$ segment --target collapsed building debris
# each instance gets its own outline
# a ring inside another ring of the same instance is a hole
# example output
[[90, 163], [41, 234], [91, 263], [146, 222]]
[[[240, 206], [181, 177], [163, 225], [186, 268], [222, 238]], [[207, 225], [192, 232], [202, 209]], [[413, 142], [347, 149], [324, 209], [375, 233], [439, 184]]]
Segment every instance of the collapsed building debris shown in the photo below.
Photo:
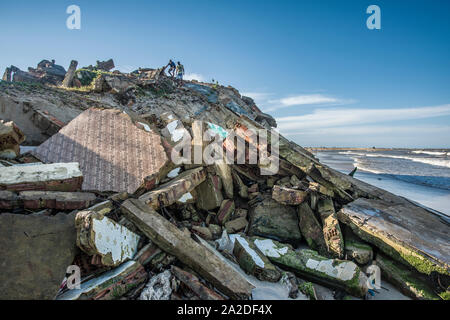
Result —
[[240, 299], [250, 297], [252, 286], [244, 279], [232, 269], [203, 247], [188, 237], [173, 225], [158, 214], [151, 208], [139, 200], [128, 199], [121, 205], [124, 213], [144, 234], [165, 251], [175, 256], [191, 268], [195, 270], [225, 294], [232, 298]]
[[[382, 276], [408, 296], [418, 299], [448, 299], [449, 274], [448, 219], [394, 195], [321, 164], [312, 153], [280, 135], [277, 141], [270, 140], [276, 133], [268, 130], [266, 146], [245, 131], [276, 128], [276, 121], [269, 115], [262, 113], [251, 98], [243, 96], [234, 88], [186, 80], [181, 87], [165, 74], [165, 68], [141, 68], [131, 73], [112, 72], [113, 59], [77, 70], [77, 62], [73, 60], [67, 73], [46, 59], [28, 73], [13, 67], [7, 69], [0, 85], [0, 118], [15, 122], [0, 132], [0, 151], [7, 150], [10, 159], [0, 161], [0, 255], [14, 264], [0, 265], [0, 285], [9, 298], [54, 298], [61, 284], [57, 299], [211, 299], [209, 300], [262, 298], [261, 290], [278, 286], [289, 299], [319, 299], [364, 298], [371, 284], [365, 273], [373, 263], [381, 268]], [[233, 163], [227, 163], [221, 154], [211, 164], [204, 159], [212, 139], [223, 139], [218, 148], [232, 154]], [[81, 268], [80, 288], [69, 288], [68, 278], [61, 283], [68, 265]], [[278, 165], [277, 171], [261, 158], [261, 152], [252, 163], [250, 149], [269, 154]], [[191, 147], [191, 154], [179, 153], [189, 161], [178, 163], [172, 160], [180, 145]], [[19, 155], [20, 144], [41, 145], [26, 155]], [[234, 144], [233, 132], [244, 145], [244, 151]], [[34, 279], [23, 275], [29, 266], [33, 269]]]

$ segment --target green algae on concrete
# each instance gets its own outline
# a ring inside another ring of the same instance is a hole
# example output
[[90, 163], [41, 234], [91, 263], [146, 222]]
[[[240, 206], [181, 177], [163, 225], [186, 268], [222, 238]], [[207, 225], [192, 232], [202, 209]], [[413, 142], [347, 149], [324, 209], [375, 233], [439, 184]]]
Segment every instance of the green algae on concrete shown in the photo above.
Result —
[[250, 222], [248, 232], [248, 236], [258, 236], [292, 244], [297, 246], [301, 239], [301, 236], [296, 209], [293, 207], [280, 204], [274, 200], [269, 198], [267, 198], [250, 208], [249, 212]]
[[404, 294], [416, 299], [435, 300], [439, 300], [439, 297], [427, 283], [425, 277], [416, 271], [410, 270], [405, 266], [388, 258], [381, 254], [377, 254], [376, 263], [382, 271], [382, 276], [399, 288]]
[[314, 213], [306, 202], [304, 202], [298, 206], [298, 211], [299, 225], [301, 233], [304, 237], [310, 248], [317, 251], [322, 254], [327, 254], [327, 247], [324, 238], [322, 228], [315, 216]]
[[247, 273], [253, 275], [260, 280], [263, 281], [277, 282], [281, 277], [281, 272], [276, 269], [276, 268], [269, 260], [255, 245], [251, 240], [246, 237], [241, 235], [236, 235], [234, 242], [234, 246], [233, 253], [237, 260], [241, 268]]
[[429, 275], [434, 271], [446, 275], [450, 275], [450, 247], [448, 243], [450, 229], [440, 218], [419, 207], [402, 203], [394, 203], [386, 201], [360, 198], [342, 208], [338, 213], [338, 219], [343, 223], [349, 226], [356, 235], [379, 248], [387, 255], [407, 266], [412, 266], [420, 272]]
[[270, 239], [265, 239], [257, 237], [252, 238], [257, 248], [273, 262], [291, 270], [304, 277], [322, 283], [326, 285], [340, 288], [355, 296], [362, 297], [366, 294], [368, 289], [366, 276], [354, 262], [323, 257], [313, 250], [305, 249], [294, 251], [290, 245], [280, 243]]

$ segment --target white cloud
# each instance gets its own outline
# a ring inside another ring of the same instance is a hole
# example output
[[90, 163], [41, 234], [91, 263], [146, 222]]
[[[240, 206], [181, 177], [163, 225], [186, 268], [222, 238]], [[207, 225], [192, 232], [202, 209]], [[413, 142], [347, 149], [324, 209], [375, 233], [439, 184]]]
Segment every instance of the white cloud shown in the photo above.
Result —
[[274, 111], [283, 108], [295, 106], [308, 105], [338, 105], [354, 103], [356, 101], [352, 99], [342, 99], [334, 97], [321, 94], [305, 94], [303, 95], [299, 95], [291, 96], [275, 100], [269, 100], [270, 107], [263, 111], [267, 112]]
[[318, 104], [331, 103], [335, 103], [339, 101], [338, 99], [332, 97], [328, 97], [320, 94], [312, 94], [308, 95], [300, 95], [279, 99], [279, 103], [284, 106], [305, 105]]
[[184, 75], [184, 79], [187, 80], [196, 80], [200, 82], [205, 82], [206, 78], [203, 75], [195, 73], [188, 73]]
[[312, 113], [304, 115], [277, 118], [278, 127], [282, 133], [287, 133], [294, 130], [299, 130], [324, 128], [344, 126], [357, 126], [362, 124], [379, 123], [383, 123], [391, 121], [395, 121], [421, 119], [450, 115], [450, 104], [445, 105], [426, 107], [407, 108], [385, 109], [317, 109]]

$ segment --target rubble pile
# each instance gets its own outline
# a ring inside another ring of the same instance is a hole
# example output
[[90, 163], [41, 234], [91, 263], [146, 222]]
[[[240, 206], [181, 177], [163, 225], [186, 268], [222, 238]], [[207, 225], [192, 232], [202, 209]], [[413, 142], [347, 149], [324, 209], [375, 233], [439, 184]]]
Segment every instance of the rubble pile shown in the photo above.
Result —
[[[372, 271], [378, 267], [382, 279], [388, 281], [405, 295], [414, 299], [448, 299], [450, 280], [449, 220], [445, 216], [322, 165], [308, 150], [277, 134], [275, 119], [259, 110], [251, 98], [241, 96], [235, 88], [187, 80], [181, 87], [165, 74], [165, 69], [140, 69], [127, 74], [112, 70], [115, 62], [109, 60], [76, 70], [76, 60], [55, 83], [54, 63], [37, 65], [39, 70], [24, 77], [16, 70], [13, 76], [6, 74], [0, 86], [0, 169], [0, 253], [3, 261], [0, 268], [0, 299], [83, 299], [196, 300], [255, 299], [271, 288], [282, 288], [279, 299], [369, 298], [377, 296], [381, 290]], [[267, 143], [247, 134], [248, 130], [267, 132]], [[29, 138], [34, 146], [29, 152], [19, 152]], [[257, 150], [255, 158], [249, 150]], [[261, 154], [268, 154], [269, 162]]]

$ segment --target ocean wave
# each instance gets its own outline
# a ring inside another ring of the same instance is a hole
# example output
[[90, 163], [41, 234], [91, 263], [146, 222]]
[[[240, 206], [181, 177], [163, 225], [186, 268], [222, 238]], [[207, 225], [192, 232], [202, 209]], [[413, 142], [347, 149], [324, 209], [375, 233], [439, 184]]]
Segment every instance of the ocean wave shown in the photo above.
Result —
[[412, 151], [412, 153], [419, 154], [437, 155], [439, 156], [440, 154], [441, 156], [444, 155], [449, 155], [450, 153], [450, 152], [442, 152], [430, 151], [418, 150], [414, 150], [416, 151]]
[[450, 160], [445, 159], [433, 158], [422, 158], [407, 156], [388, 155], [386, 154], [365, 154], [366, 157], [382, 157], [386, 158], [403, 159], [427, 164], [435, 166], [445, 167], [450, 168]]
[[363, 163], [357, 159], [354, 159], [354, 166], [358, 168], [358, 170], [365, 172], [381, 175], [388, 178], [399, 180], [409, 183], [431, 187], [436, 188], [447, 190], [450, 190], [450, 177], [430, 176], [408, 175], [396, 174], [384, 171], [376, 170], [367, 166]]

